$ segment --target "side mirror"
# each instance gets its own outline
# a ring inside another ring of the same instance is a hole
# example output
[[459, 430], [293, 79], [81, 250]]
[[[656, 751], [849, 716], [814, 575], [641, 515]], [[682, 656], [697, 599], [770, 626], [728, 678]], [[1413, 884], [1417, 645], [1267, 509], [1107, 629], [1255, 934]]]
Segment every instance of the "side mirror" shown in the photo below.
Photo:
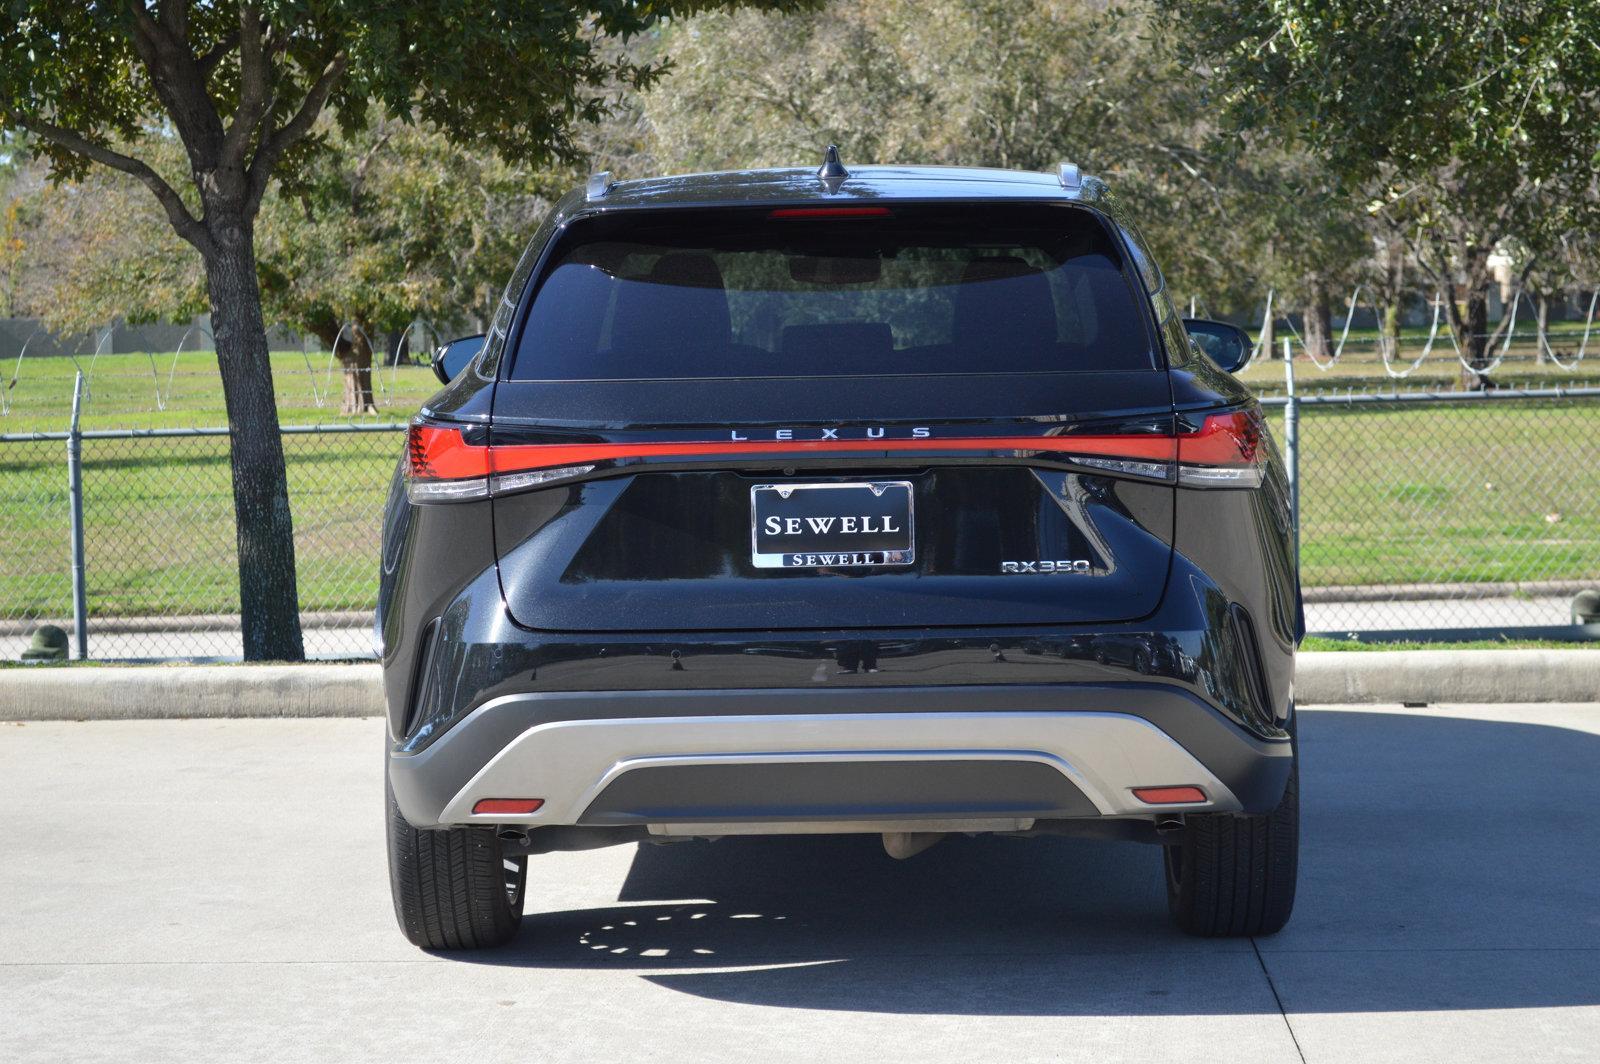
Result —
[[1190, 339], [1221, 368], [1230, 373], [1236, 372], [1248, 362], [1253, 349], [1252, 341], [1243, 329], [1227, 323], [1202, 319], [1184, 319], [1182, 323]]
[[437, 348], [432, 357], [432, 368], [441, 383], [448, 384], [480, 353], [486, 337], [480, 334], [450, 341]]

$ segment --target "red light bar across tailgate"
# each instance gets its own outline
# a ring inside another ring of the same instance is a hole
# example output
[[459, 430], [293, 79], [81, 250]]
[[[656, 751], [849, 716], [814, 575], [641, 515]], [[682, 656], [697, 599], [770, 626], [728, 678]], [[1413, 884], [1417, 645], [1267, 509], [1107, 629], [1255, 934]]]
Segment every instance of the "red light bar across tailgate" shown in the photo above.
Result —
[[1171, 479], [1171, 465], [1180, 464], [1179, 480], [1202, 485], [1252, 486], [1260, 481], [1260, 414], [1244, 410], [1208, 416], [1199, 432], [1176, 435], [1144, 434], [1028, 436], [981, 436], [892, 439], [727, 440], [505, 444], [496, 446], [467, 443], [458, 427], [419, 422], [410, 426], [408, 444], [409, 469], [413, 485], [438, 485], [413, 492], [413, 501], [479, 497], [489, 494], [489, 479], [518, 480], [507, 488], [524, 488], [589, 472], [599, 463], [654, 458], [760, 457], [834, 453], [1001, 452], [1088, 458], [1093, 466], [1153, 479]]

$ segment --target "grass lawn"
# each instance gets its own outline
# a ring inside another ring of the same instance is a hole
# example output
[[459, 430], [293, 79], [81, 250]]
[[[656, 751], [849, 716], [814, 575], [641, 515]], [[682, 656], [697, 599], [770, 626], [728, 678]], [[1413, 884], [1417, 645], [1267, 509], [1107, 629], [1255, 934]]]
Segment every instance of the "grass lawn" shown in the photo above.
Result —
[[[227, 438], [84, 440], [85, 563], [91, 615], [116, 616], [237, 612], [237, 579]], [[369, 609], [375, 601], [379, 526], [387, 487], [403, 441], [399, 432], [285, 436], [285, 449], [295, 526], [300, 600], [305, 610]], [[0, 565], [0, 618], [70, 616], [69, 529], [64, 441], [0, 442], [0, 540], [8, 545]], [[221, 427], [227, 418], [213, 352], [103, 355], [95, 362], [80, 422], [84, 429]], [[404, 422], [439, 385], [430, 368], [417, 365], [373, 370], [378, 413], [349, 418], [338, 413], [342, 376], [336, 363], [329, 375], [327, 354], [292, 351], [272, 353], [280, 422], [297, 425], [380, 424]], [[75, 364], [69, 357], [25, 360], [9, 394], [10, 414], [0, 419], [0, 433], [61, 432], [69, 425]], [[10, 380], [15, 362], [0, 368], [0, 387]], [[78, 362], [87, 373], [91, 359], [80, 355]]]
[[[226, 437], [84, 440], [85, 562], [91, 614], [114, 616], [237, 612], [236, 555]], [[342, 435], [286, 435], [286, 462], [295, 524], [300, 602], [305, 610], [370, 609], [376, 598], [379, 532], [384, 499], [404, 439], [399, 431]], [[0, 567], [0, 617], [69, 615], [68, 521], [63, 442], [0, 444], [0, 534], [10, 546]]]
[[1332, 651], [1343, 652], [1366, 651], [1513, 649], [1575, 649], [1600, 651], [1600, 641], [1568, 642], [1549, 640], [1521, 640], [1517, 639], [1427, 643], [1411, 641], [1372, 643], [1312, 636], [1307, 636], [1300, 647], [1305, 651]]
[[[1306, 408], [1301, 423], [1303, 580], [1307, 586], [1585, 579], [1600, 583], [1600, 402], [1529, 403], [1516, 401], [1386, 409]], [[86, 556], [91, 612], [100, 616], [236, 612], [238, 603], [226, 438], [85, 440]], [[301, 602], [306, 610], [369, 609], [375, 597], [380, 512], [402, 440], [396, 432], [287, 436], [285, 445], [296, 530]], [[70, 614], [65, 448], [61, 440], [0, 444], [0, 619]], [[157, 410], [147, 355], [104, 356], [98, 364], [84, 428], [213, 426], [225, 424], [211, 353], [183, 356], [166, 410]], [[273, 356], [284, 423], [402, 422], [436, 386], [425, 366], [376, 371], [384, 387], [379, 414], [353, 420], [337, 416], [338, 372], [333, 373], [331, 405], [316, 406], [304, 357], [294, 352]], [[0, 432], [60, 431], [70, 409], [71, 359], [42, 359], [26, 365]], [[320, 396], [324, 357], [311, 360]], [[1281, 443], [1281, 409], [1268, 411]], [[156, 360], [165, 397], [167, 357]]]
[[[226, 415], [214, 353], [195, 350], [174, 359], [173, 353], [102, 355], [91, 367], [88, 355], [77, 359], [88, 376], [89, 392], [80, 421], [84, 429], [226, 426]], [[387, 367], [373, 370], [373, 389], [379, 413], [353, 417], [340, 415], [341, 370], [335, 362], [330, 373], [327, 353], [290, 351], [271, 354], [280, 420], [283, 424], [404, 421], [439, 385], [430, 368], [423, 366]], [[66, 430], [69, 421], [76, 365], [69, 357], [26, 359], [8, 393], [9, 415], [0, 418], [0, 433]], [[0, 388], [10, 382], [17, 367], [14, 361], [0, 367]]]
[[[1405, 583], [1514, 582], [1600, 578], [1600, 400], [1554, 402], [1518, 401], [1382, 409], [1303, 408], [1300, 437], [1302, 579], [1307, 587]], [[1282, 441], [1281, 409], [1272, 411], [1273, 432]]]

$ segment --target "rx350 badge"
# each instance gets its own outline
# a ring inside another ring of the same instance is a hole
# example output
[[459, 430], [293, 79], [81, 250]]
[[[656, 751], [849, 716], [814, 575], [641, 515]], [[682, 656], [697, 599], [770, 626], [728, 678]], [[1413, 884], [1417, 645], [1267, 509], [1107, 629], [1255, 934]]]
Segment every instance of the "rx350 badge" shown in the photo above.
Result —
[[1001, 561], [1000, 572], [1004, 574], [1012, 574], [1033, 573], [1038, 574], [1061, 573], [1090, 573], [1090, 561], [1081, 559], [1069, 560]]

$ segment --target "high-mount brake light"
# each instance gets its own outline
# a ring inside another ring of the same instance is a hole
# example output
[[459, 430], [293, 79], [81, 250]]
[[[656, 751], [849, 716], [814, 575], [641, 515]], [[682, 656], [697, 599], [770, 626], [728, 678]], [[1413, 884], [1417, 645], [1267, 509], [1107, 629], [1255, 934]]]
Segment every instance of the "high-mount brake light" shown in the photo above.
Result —
[[933, 452], [955, 455], [977, 453], [1019, 458], [1049, 458], [1111, 473], [1202, 488], [1248, 488], [1261, 484], [1264, 453], [1264, 426], [1259, 411], [1251, 407], [1207, 416], [1197, 431], [1174, 435], [1163, 433], [1071, 434], [1048, 436], [972, 436], [802, 440], [784, 439], [658, 440], [629, 442], [515, 443], [492, 446], [469, 442], [461, 428], [419, 421], [410, 426], [408, 442], [408, 495], [413, 502], [464, 501], [536, 488], [589, 475], [603, 463], [725, 457], [752, 458], [835, 453], [879, 454]]
[[835, 207], [785, 208], [773, 209], [767, 217], [775, 220], [794, 219], [884, 217], [893, 215], [891, 209], [883, 206], [866, 206], [856, 207], [839, 206]]

